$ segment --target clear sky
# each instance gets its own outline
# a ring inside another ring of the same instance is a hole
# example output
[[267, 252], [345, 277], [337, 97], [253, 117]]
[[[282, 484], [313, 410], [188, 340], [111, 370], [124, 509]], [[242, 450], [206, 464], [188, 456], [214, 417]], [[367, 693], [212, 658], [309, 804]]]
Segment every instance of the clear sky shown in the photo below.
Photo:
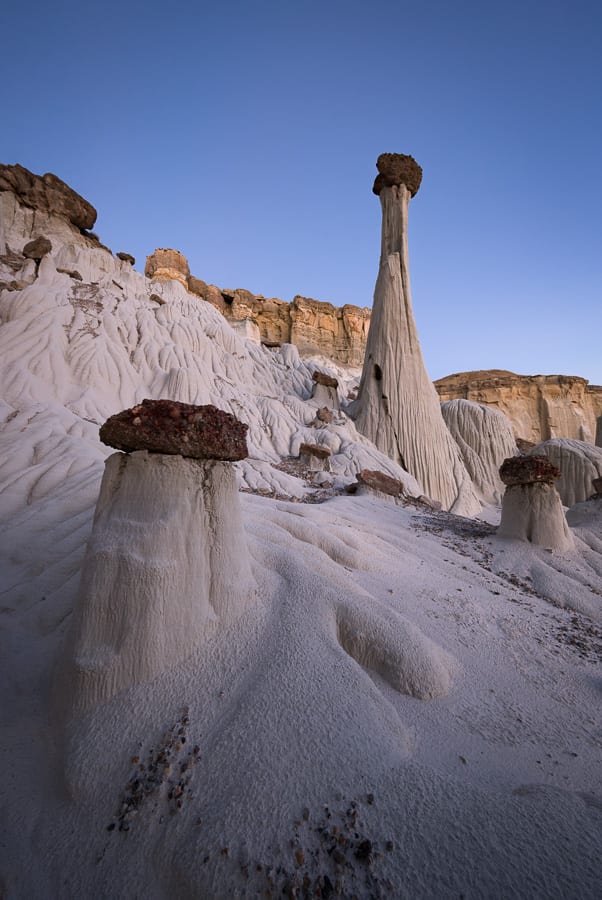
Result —
[[380, 204], [371, 191], [377, 155], [383, 151], [409, 153], [424, 167], [423, 185], [410, 206], [410, 258], [414, 306], [428, 371], [433, 378], [469, 369], [506, 368], [522, 373], [578, 374], [602, 385], [602, 4], [597, 0], [485, 0], [366, 2], [335, 0], [228, 2], [42, 2], [32, 0], [24, 6], [2, 4], [0, 161], [22, 164], [37, 173], [55, 172], [98, 208], [97, 234], [114, 250], [131, 251], [143, 272], [145, 256], [158, 246], [177, 248], [188, 257], [193, 275], [223, 287], [239, 287], [290, 301], [296, 293], [341, 304], [371, 305], [379, 254]]

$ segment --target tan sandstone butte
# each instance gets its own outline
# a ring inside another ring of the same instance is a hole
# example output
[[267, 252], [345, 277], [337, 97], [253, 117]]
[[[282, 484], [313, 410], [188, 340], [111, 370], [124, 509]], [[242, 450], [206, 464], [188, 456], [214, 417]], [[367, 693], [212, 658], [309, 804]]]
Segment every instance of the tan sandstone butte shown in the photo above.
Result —
[[583, 377], [567, 375], [520, 375], [510, 371], [493, 369], [455, 373], [434, 382], [441, 400], [464, 399], [494, 407], [502, 412], [510, 419], [516, 438], [536, 443], [554, 438], [567, 438], [602, 445], [602, 426], [597, 430], [597, 423], [602, 415], [602, 386], [592, 385]]
[[339, 364], [358, 367], [362, 365], [371, 315], [370, 309], [348, 304], [338, 307], [330, 303], [296, 295], [291, 303], [275, 298], [267, 298], [241, 288], [234, 289], [220, 288], [191, 275], [186, 258], [176, 250], [158, 248], [147, 259], [145, 270], [147, 277], [160, 281], [176, 280], [183, 284], [189, 292], [212, 304], [245, 336], [252, 337], [268, 347], [277, 347], [285, 343], [294, 343], [302, 356], [324, 356]]

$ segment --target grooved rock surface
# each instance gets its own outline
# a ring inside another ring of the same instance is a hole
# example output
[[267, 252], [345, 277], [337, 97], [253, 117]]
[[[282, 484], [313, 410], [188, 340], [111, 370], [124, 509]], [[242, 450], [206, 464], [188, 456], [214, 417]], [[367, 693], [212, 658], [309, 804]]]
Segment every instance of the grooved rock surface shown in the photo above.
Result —
[[248, 456], [246, 437], [248, 426], [237, 420], [234, 416], [211, 405], [200, 406], [169, 400], [144, 400], [139, 405], [110, 417], [100, 429], [100, 438], [103, 443], [124, 451], [144, 450], [199, 459], [240, 460]]
[[404, 183], [383, 187], [379, 197], [382, 209], [381, 252], [370, 328], [357, 399], [353, 406], [358, 431], [373, 441], [380, 450], [412, 474], [422, 486], [422, 493], [442, 504], [443, 508], [460, 515], [475, 515], [481, 506], [459, 450], [444, 422], [437, 393], [426, 372], [412, 307], [407, 236], [410, 190]]
[[500, 468], [500, 476], [504, 484], [509, 486], [531, 484], [536, 483], [553, 484], [555, 480], [559, 478], [561, 473], [559, 468], [553, 465], [544, 455], [531, 455], [529, 456], [515, 456], [504, 460]]
[[187, 260], [179, 251], [173, 249], [157, 248], [154, 253], [146, 257], [145, 271], [145, 275], [153, 280], [162, 281], [174, 280], [178, 281], [188, 288], [188, 280], [190, 272]]
[[445, 422], [459, 448], [466, 467], [473, 482], [483, 501], [487, 503], [499, 504], [503, 495], [504, 487], [499, 475], [499, 468], [503, 461], [516, 453], [516, 445], [510, 421], [501, 411], [466, 400], [459, 399], [441, 403], [441, 411]]
[[223, 462], [191, 459], [137, 451], [131, 454], [116, 453], [108, 458], [96, 507], [93, 528], [87, 547], [61, 678], [60, 696], [68, 716], [81, 714], [129, 687], [153, 678], [185, 658], [203, 641], [208, 624], [230, 622], [248, 607], [254, 587], [241, 514], [235, 467]]
[[97, 216], [95, 208], [53, 173], [47, 173], [41, 176], [35, 174], [20, 165], [13, 166], [0, 164], [0, 192], [9, 191], [17, 196], [20, 203], [28, 207], [45, 211], [52, 215], [60, 216], [67, 219], [79, 229], [89, 229], [93, 227]]
[[561, 375], [520, 375], [504, 370], [481, 370], [454, 374], [435, 381], [435, 386], [442, 401], [462, 398], [497, 408], [510, 419], [516, 437], [536, 443], [553, 438], [568, 438], [594, 443], [596, 439], [596, 420], [602, 413], [602, 386], [590, 385], [586, 379], [577, 376]]
[[534, 447], [528, 454], [544, 457], [562, 472], [556, 487], [564, 505], [570, 507], [589, 498], [596, 491], [594, 481], [602, 476], [602, 449], [591, 444], [575, 440], [565, 439], [551, 439]]

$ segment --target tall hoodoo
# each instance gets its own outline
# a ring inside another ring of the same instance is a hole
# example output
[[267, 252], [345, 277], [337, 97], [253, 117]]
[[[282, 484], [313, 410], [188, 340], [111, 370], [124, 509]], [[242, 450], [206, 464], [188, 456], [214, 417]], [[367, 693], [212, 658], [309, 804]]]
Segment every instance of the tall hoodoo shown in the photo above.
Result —
[[357, 428], [374, 442], [379, 449], [400, 464], [420, 481], [426, 494], [442, 503], [443, 507], [465, 515], [476, 514], [480, 506], [458, 449], [442, 418], [438, 395], [425, 369], [412, 308], [410, 287], [407, 230], [409, 201], [419, 190], [423, 171], [410, 155], [385, 153], [377, 159], [378, 174], [372, 189], [380, 198], [383, 213], [379, 271], [375, 287], [373, 308], [360, 387], [355, 407]]

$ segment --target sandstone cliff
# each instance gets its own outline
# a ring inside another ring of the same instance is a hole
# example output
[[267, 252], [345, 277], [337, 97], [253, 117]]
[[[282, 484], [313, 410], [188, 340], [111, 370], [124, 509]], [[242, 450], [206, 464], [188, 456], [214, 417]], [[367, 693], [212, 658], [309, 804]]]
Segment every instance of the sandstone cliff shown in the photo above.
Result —
[[342, 307], [298, 295], [291, 303], [275, 298], [267, 298], [244, 289], [221, 289], [191, 275], [185, 257], [176, 250], [158, 249], [147, 258], [145, 274], [156, 281], [177, 280], [186, 286], [189, 291], [215, 306], [231, 323], [240, 323], [240, 330], [268, 346], [277, 346], [283, 343], [294, 343], [302, 356], [324, 355], [340, 365], [362, 366], [370, 320], [370, 309], [347, 304]]
[[602, 386], [590, 385], [586, 379], [576, 376], [554, 375], [520, 375], [504, 370], [489, 370], [459, 373], [437, 380], [435, 384], [441, 400], [466, 399], [494, 407], [505, 413], [511, 421], [517, 438], [537, 443], [557, 437], [574, 439], [591, 443], [596, 442], [596, 426], [598, 418], [602, 415]]

